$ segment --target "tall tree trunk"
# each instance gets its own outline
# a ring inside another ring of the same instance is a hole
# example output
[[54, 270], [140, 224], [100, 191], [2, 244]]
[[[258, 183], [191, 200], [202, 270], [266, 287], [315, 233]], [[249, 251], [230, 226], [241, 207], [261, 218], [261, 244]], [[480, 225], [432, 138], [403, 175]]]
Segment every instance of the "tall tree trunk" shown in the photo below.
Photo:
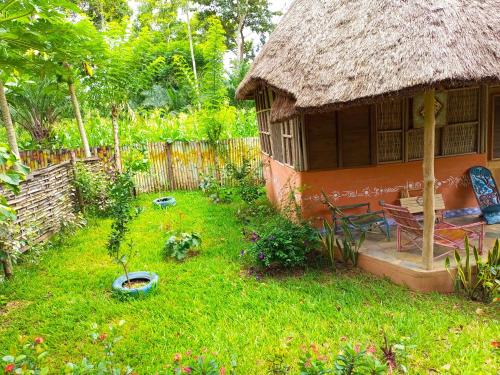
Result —
[[0, 106], [2, 113], [3, 119], [6, 129], [9, 146], [12, 152], [19, 158], [19, 150], [16, 136], [15, 131], [12, 120], [9, 107], [5, 93], [5, 89], [4, 86], [3, 81], [0, 80]]
[[200, 107], [199, 98], [199, 85], [196, 65], [192, 35], [190, 21], [189, 5], [189, 1], [186, 1], [185, 9], [186, 15], [188, 33], [188, 37], [190, 49], [191, 58], [194, 78], [195, 82], [198, 104]]
[[245, 23], [246, 17], [246, 15], [243, 15], [240, 19], [238, 25], [237, 31], [238, 39], [237, 37], [238, 53], [238, 60], [240, 64], [243, 62], [245, 55], [245, 41], [243, 31]]
[[435, 187], [434, 164], [435, 140], [435, 94], [434, 89], [425, 91], [424, 96], [424, 148], [423, 169], [424, 191], [423, 195], [424, 201], [424, 219], [423, 242], [423, 249], [422, 260], [424, 267], [430, 271], [433, 267], [434, 224], [435, 226]]
[[77, 100], [74, 83], [68, 81], [69, 92], [77, 123], [82, 140], [85, 156], [88, 158], [92, 156], [91, 153], [86, 133], [81, 115], [78, 99]]
[[122, 171], [122, 166], [120, 148], [119, 134], [118, 115], [118, 107], [115, 105], [112, 106], [112, 112], [111, 110], [113, 129], [114, 143], [115, 165], [116, 169], [120, 174]]
[[4, 272], [5, 278], [8, 279], [12, 278], [13, 274], [13, 268], [11, 259], [9, 255], [8, 254], [4, 260], [2, 260], [2, 264]]

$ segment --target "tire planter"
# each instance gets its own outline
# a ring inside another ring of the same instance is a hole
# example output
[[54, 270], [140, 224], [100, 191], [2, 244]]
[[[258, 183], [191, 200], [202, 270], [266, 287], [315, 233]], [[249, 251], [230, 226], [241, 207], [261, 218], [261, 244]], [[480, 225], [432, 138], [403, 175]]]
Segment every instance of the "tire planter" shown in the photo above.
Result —
[[166, 197], [164, 197], [153, 200], [153, 204], [162, 208], [166, 208], [167, 207], [176, 205], [176, 200], [174, 197], [168, 196]]
[[128, 281], [125, 275], [118, 277], [113, 283], [112, 287], [113, 291], [123, 295], [134, 297], [142, 296], [146, 295], [155, 289], [156, 289], [158, 282], [158, 274], [151, 272], [140, 271], [129, 273], [129, 277], [130, 281], [143, 281], [148, 283], [137, 288], [127, 288], [123, 285]]

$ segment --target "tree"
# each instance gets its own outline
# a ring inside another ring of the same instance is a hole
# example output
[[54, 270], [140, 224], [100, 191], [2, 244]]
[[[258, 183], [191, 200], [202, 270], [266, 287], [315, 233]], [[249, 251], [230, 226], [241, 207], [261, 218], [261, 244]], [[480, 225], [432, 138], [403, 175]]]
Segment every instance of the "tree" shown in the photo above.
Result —
[[[0, 8], [0, 107], [4, 124], [6, 128], [9, 146], [14, 155], [19, 156], [19, 151], [14, 127], [8, 103], [5, 92], [5, 83], [11, 76], [15, 72], [22, 67], [27, 59], [25, 55], [30, 48], [37, 47], [41, 45], [38, 35], [29, 27], [33, 25], [30, 21], [30, 17], [36, 13], [35, 5], [29, 1], [11, 0], [7, 0]], [[43, 18], [39, 18], [36, 22], [42, 22]]]
[[121, 21], [130, 16], [132, 12], [128, 4], [128, 0], [70, 0], [74, 3], [85, 13], [97, 29], [101, 31], [105, 30], [107, 23], [114, 21]]
[[76, 84], [80, 82], [78, 78], [92, 76], [93, 72], [93, 63], [98, 62], [102, 57], [104, 50], [104, 42], [101, 34], [96, 31], [94, 27], [86, 18], [76, 23], [68, 22], [59, 23], [51, 28], [46, 30], [45, 37], [52, 47], [49, 51], [48, 56], [45, 60], [45, 68], [47, 73], [55, 73], [60, 81], [68, 84], [68, 90], [83, 145], [85, 156], [90, 157], [91, 153], [82, 117], [79, 103], [76, 91]]
[[202, 79], [202, 105], [209, 110], [213, 110], [218, 108], [227, 101], [227, 89], [224, 83], [224, 55], [226, 51], [226, 47], [224, 42], [225, 34], [220, 20], [216, 17], [209, 17], [207, 20], [207, 32], [205, 36], [205, 41], [201, 47], [205, 61]]
[[66, 0], [7, 0], [0, 8], [0, 108], [2, 112], [3, 120], [7, 130], [9, 146], [15, 155], [19, 155], [15, 132], [6, 96], [4, 83], [14, 75], [19, 75], [19, 72], [36, 70], [42, 65], [47, 65], [48, 56], [59, 43], [57, 38], [65, 38], [64, 34], [60, 32], [64, 25], [68, 25], [67, 15], [68, 11], [75, 11], [79, 10]]
[[47, 144], [50, 140], [53, 124], [69, 113], [70, 111], [66, 96], [59, 85], [54, 78], [49, 77], [41, 79], [30, 79], [20, 80], [16, 85], [11, 85], [7, 96], [10, 104], [11, 113], [15, 122], [29, 133], [32, 139], [39, 144]]
[[226, 34], [226, 42], [229, 49], [236, 47], [238, 60], [240, 63], [244, 61], [247, 52], [246, 48], [245, 29], [261, 35], [262, 42], [266, 33], [269, 33], [273, 28], [272, 17], [280, 13], [270, 11], [270, 4], [269, 0], [197, 0], [202, 6], [201, 16], [216, 15], [220, 18]]

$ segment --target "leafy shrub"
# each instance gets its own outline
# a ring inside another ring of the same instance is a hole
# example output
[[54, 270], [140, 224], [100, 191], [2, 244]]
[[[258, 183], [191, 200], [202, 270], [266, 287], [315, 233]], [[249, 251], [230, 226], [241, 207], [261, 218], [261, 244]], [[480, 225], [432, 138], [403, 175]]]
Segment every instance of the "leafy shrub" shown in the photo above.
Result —
[[75, 167], [75, 175], [74, 184], [79, 193], [80, 203], [84, 206], [80, 208], [86, 213], [92, 215], [105, 216], [109, 214], [110, 203], [109, 192], [112, 181], [109, 175], [102, 171], [94, 170], [90, 166], [83, 163], [77, 163]]
[[233, 360], [229, 368], [227, 368], [219, 363], [215, 356], [205, 354], [201, 355], [195, 355], [191, 352], [186, 352], [183, 356], [180, 352], [174, 355], [172, 364], [168, 366], [167, 372], [160, 372], [160, 374], [169, 375], [188, 374], [221, 375], [225, 374], [230, 375], [235, 375], [237, 365], [235, 360]]
[[259, 199], [255, 201], [251, 204], [244, 204], [239, 207], [236, 212], [236, 217], [239, 222], [248, 226], [250, 223], [254, 223], [258, 224], [272, 217], [276, 216], [276, 210], [268, 200], [265, 198], [263, 199]]
[[[500, 289], [500, 257], [499, 242], [497, 238], [493, 249], [488, 251], [487, 260], [483, 261], [479, 255], [476, 247], [474, 247], [472, 252], [476, 265], [476, 272], [473, 272], [473, 266], [471, 263], [471, 251], [468, 238], [466, 236], [465, 241], [465, 263], [462, 265], [462, 258], [456, 249], [454, 254], [457, 270], [455, 281], [455, 286], [457, 290], [463, 292], [469, 299], [488, 303], [498, 296]], [[449, 273], [452, 274], [450, 267], [450, 261], [447, 257], [445, 261], [445, 266]]]
[[233, 198], [233, 193], [231, 189], [222, 185], [214, 176], [203, 176], [200, 183], [200, 187], [202, 191], [206, 196], [210, 198], [213, 203], [228, 203], [232, 202]]
[[252, 168], [249, 160], [244, 157], [241, 167], [238, 168], [235, 164], [230, 163], [226, 165], [225, 169], [231, 179], [233, 179], [236, 183], [236, 190], [238, 194], [244, 202], [251, 204], [264, 194], [264, 189], [257, 175], [255, 170]]
[[150, 166], [147, 144], [143, 142], [139, 143], [136, 143], [130, 146], [124, 154], [123, 158], [125, 170], [134, 173], [142, 172], [146, 172], [149, 170]]
[[201, 239], [199, 235], [195, 233], [179, 233], [170, 236], [167, 240], [164, 246], [163, 251], [165, 257], [174, 258], [179, 261], [183, 260], [189, 255], [189, 251], [201, 245]]
[[349, 344], [343, 347], [343, 351], [336, 358], [334, 366], [336, 374], [341, 375], [362, 374], [383, 375], [387, 374], [388, 370], [387, 366], [374, 356], [370, 349], [362, 350], [357, 346], [353, 346]]
[[250, 233], [248, 237], [252, 244], [248, 252], [259, 265], [266, 267], [273, 265], [277, 265], [289, 268], [305, 265], [307, 256], [311, 250], [315, 248], [318, 242], [317, 232], [312, 226], [305, 222], [296, 223], [282, 216], [278, 216], [262, 226], [258, 233], [254, 232]]

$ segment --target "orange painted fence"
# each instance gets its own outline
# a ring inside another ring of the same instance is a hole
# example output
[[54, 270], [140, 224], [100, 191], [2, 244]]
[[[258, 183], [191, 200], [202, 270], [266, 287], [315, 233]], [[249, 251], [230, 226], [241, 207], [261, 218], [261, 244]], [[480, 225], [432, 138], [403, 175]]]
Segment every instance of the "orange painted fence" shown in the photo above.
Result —
[[[150, 162], [150, 168], [148, 172], [136, 174], [135, 181], [138, 192], [155, 192], [178, 189], [185, 190], [192, 190], [197, 189], [204, 175], [213, 175], [226, 184], [232, 184], [231, 179], [224, 172], [224, 166], [230, 163], [240, 168], [244, 159], [248, 160], [252, 168], [256, 170], [258, 174], [262, 179], [260, 146], [258, 138], [237, 138], [219, 141], [216, 145], [203, 141], [191, 142], [178, 141], [171, 143], [158, 142], [147, 144], [148, 158]], [[69, 160], [73, 151], [77, 158], [84, 158], [83, 149], [71, 150], [64, 149], [60, 150], [45, 150], [25, 151], [21, 152], [21, 160], [34, 171]], [[107, 165], [111, 165], [114, 157], [112, 146], [92, 148], [92, 154], [98, 157]], [[125, 161], [131, 150], [131, 146], [121, 146], [122, 157]]]

